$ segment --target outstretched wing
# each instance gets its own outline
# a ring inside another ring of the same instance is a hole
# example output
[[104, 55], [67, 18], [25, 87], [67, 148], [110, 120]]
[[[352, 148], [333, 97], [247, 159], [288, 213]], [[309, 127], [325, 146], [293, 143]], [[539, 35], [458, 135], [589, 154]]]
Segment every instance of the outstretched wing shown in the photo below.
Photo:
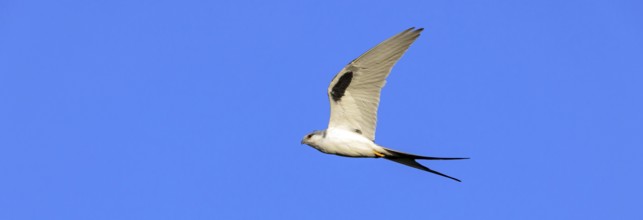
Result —
[[419, 37], [420, 33], [423, 29], [410, 28], [390, 38], [379, 44], [351, 62], [338, 73], [332, 81], [328, 89], [328, 93], [331, 109], [331, 114], [328, 128], [329, 127], [341, 128], [354, 131], [372, 140], [375, 140], [375, 132], [377, 117], [377, 112], [381, 90], [385, 83], [386, 79], [394, 65], [414, 41]]

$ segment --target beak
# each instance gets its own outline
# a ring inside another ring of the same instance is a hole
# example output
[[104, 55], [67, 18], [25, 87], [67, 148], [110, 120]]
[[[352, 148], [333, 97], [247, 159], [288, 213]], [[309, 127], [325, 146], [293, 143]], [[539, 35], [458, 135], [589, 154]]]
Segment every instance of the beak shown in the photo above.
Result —
[[304, 144], [304, 140], [302, 139], [300, 143], [303, 145]]

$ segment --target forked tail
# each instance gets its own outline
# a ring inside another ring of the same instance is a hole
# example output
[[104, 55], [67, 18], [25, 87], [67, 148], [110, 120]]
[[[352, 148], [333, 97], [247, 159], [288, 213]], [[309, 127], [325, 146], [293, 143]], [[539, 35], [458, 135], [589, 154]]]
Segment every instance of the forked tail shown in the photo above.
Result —
[[444, 174], [431, 169], [417, 162], [416, 159], [433, 160], [453, 160], [470, 159], [468, 158], [458, 158], [436, 157], [432, 157], [410, 154], [394, 150], [386, 148], [384, 148], [388, 154], [383, 158], [399, 163], [435, 174], [452, 179], [456, 181], [461, 182], [459, 179]]

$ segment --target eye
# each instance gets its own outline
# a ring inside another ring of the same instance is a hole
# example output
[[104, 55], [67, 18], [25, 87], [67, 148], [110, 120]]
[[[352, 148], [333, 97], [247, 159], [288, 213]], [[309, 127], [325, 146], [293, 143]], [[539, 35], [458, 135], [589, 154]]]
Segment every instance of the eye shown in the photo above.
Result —
[[313, 135], [314, 134], [310, 134], [306, 136], [306, 139], [310, 139]]

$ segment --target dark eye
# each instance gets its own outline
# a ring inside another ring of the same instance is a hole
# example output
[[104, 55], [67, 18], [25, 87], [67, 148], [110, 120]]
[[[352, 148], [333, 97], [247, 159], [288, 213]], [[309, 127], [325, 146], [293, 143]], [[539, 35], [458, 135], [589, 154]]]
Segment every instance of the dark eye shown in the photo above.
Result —
[[313, 136], [313, 134], [309, 134], [309, 136], [308, 134], [306, 138], [309, 139]]

